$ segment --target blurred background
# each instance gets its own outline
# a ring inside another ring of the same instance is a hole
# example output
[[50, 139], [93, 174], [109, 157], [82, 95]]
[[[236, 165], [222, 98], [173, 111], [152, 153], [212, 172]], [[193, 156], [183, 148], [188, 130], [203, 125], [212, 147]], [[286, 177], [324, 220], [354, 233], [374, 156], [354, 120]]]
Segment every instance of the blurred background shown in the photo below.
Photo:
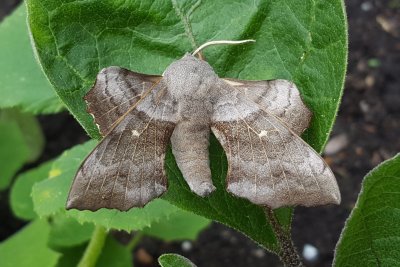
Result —
[[[335, 126], [325, 150], [324, 157], [335, 173], [342, 193], [342, 204], [338, 206], [331, 206], [312, 208], [296, 208], [292, 231], [293, 238], [300, 253], [306, 256], [305, 263], [309, 266], [331, 266], [334, 249], [345, 221], [356, 201], [363, 177], [376, 165], [400, 152], [400, 0], [374, 1], [346, 0], [349, 28], [349, 49], [348, 70], [344, 94]], [[245, 236], [218, 223], [214, 223], [201, 233], [197, 241], [172, 242], [168, 243], [145, 237], [135, 250], [135, 266], [157, 266], [156, 260], [159, 255], [168, 252], [175, 252], [187, 257], [200, 266], [281, 266], [277, 258], [263, 250]], [[37, 164], [53, 158], [66, 149], [89, 139], [81, 127], [66, 111], [56, 115], [40, 116], [39, 120], [46, 138], [45, 149]], [[12, 216], [8, 203], [8, 191], [2, 191], [0, 195], [0, 242], [13, 234], [26, 224]], [[20, 0], [0, 0], [0, 21], [19, 4]], [[122, 239], [126, 238], [124, 233], [116, 233]]]

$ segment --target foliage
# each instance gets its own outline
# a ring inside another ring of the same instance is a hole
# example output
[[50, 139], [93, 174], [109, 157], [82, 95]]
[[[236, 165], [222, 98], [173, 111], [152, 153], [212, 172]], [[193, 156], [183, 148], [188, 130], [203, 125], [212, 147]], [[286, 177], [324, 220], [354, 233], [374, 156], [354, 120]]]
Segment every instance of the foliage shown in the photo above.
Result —
[[34, 211], [33, 206], [33, 202], [31, 196], [31, 192], [32, 188], [35, 183], [40, 181], [46, 179], [51, 168], [52, 162], [47, 162], [36, 168], [21, 174], [16, 178], [14, 183], [11, 189], [10, 198], [10, 204], [13, 212], [16, 217], [26, 220], [31, 220], [37, 217], [36, 213]]
[[56, 249], [62, 247], [72, 247], [77, 246], [83, 244], [88, 241], [91, 237], [94, 229], [94, 225], [90, 223], [84, 223], [82, 224], [76, 221], [75, 219], [64, 216], [60, 214], [60, 215], [53, 217], [50, 224], [51, 226], [50, 237], [49, 235], [48, 243], [49, 247]]
[[400, 227], [399, 223], [400, 213], [400, 153], [397, 156], [384, 162], [371, 171], [364, 179], [361, 191], [356, 204], [351, 214], [346, 223], [336, 249], [336, 253], [334, 262], [334, 266], [400, 266]]
[[[61, 5], [49, 0], [28, 0], [28, 21], [40, 61], [47, 76], [65, 105], [93, 138], [100, 138], [99, 133], [90, 116], [86, 111], [86, 106], [82, 98], [92, 85], [96, 75], [101, 68], [114, 65], [145, 73], [161, 74], [167, 65], [193, 49], [193, 38], [199, 44], [209, 40], [222, 39], [234, 40], [252, 38], [257, 40], [256, 44], [240, 46], [224, 46], [211, 48], [205, 52], [205, 56], [221, 77], [237, 77], [243, 79], [263, 79], [282, 78], [293, 80], [299, 87], [305, 101], [314, 113], [312, 124], [303, 137], [317, 150], [321, 151], [328, 136], [336, 114], [342, 91], [346, 63], [347, 39], [345, 18], [342, 1], [288, 1], [283, 3], [279, 1], [211, 1], [196, 5], [195, 1], [176, 2], [156, 1], [126, 3], [111, 1], [94, 2], [70, 1]], [[279, 250], [274, 234], [265, 217], [262, 209], [244, 200], [235, 198], [226, 193], [223, 186], [227, 167], [222, 149], [214, 139], [211, 148], [211, 158], [214, 182], [219, 188], [211, 198], [201, 199], [192, 194], [183, 180], [170, 152], [167, 156], [170, 189], [165, 199], [180, 207], [211, 219], [220, 221], [243, 232], [265, 247], [275, 251]], [[291, 208], [279, 211], [281, 224], [286, 228], [290, 225]], [[192, 14], [187, 13], [197, 6]], [[189, 34], [191, 29], [195, 38]], [[188, 16], [192, 23], [188, 24]]]
[[[128, 267], [132, 266], [132, 256], [130, 251], [124, 246], [120, 244], [111, 237], [108, 237], [106, 240], [101, 254], [97, 261], [96, 267]], [[78, 246], [70, 248], [65, 248], [61, 249], [62, 255], [56, 266], [57, 267], [75, 267], [79, 264], [79, 260], [80, 260], [84, 252], [85, 246]]]
[[41, 130], [36, 118], [31, 115], [26, 113], [22, 113], [15, 109], [6, 109], [4, 110], [0, 110], [0, 167], [0, 190], [7, 188], [16, 172], [26, 163], [34, 161], [40, 156], [44, 145], [44, 138]]
[[33, 52], [26, 22], [26, 9], [25, 5], [21, 5], [14, 13], [5, 19], [0, 25], [0, 79], [1, 83], [0, 90], [0, 108], [6, 108], [19, 107], [22, 111], [37, 114], [45, 114], [59, 112], [62, 108], [62, 104], [52, 89], [35, 58]]
[[83, 145], [79, 145], [71, 149], [64, 152], [53, 164], [51, 169], [49, 178], [35, 184], [32, 190], [32, 196], [35, 210], [39, 216], [48, 216], [60, 213], [64, 213], [68, 216], [75, 218], [79, 222], [92, 222], [98, 225], [111, 229], [124, 230], [128, 231], [135, 230], [140, 230], [151, 225], [152, 221], [157, 221], [177, 211], [177, 208], [165, 201], [161, 200], [154, 201], [144, 208], [134, 208], [127, 212], [120, 212], [116, 210], [102, 209], [96, 212], [71, 210], [65, 212], [65, 206], [70, 185], [75, 174], [82, 160], [88, 152], [96, 145], [96, 141], [89, 141]]
[[187, 239], [195, 240], [199, 232], [203, 229], [209, 225], [210, 221], [207, 219], [198, 215], [183, 210], [179, 210], [172, 214], [165, 220], [160, 221], [152, 223], [150, 227], [147, 227], [142, 230], [142, 233], [151, 236], [167, 241], [180, 240], [189, 240]]
[[[143, 234], [156, 237], [168, 241], [187, 239], [194, 239], [202, 229], [208, 226], [209, 220], [182, 210], [162, 200], [157, 201], [143, 209], [135, 209], [125, 213], [120, 213], [116, 211], [102, 210], [95, 212], [82, 213], [75, 211], [65, 212], [64, 207], [66, 201], [67, 191], [63, 192], [57, 187], [68, 189], [68, 186], [62, 187], [60, 180], [70, 184], [82, 157], [97, 143], [92, 141], [83, 145], [79, 145], [70, 150], [66, 151], [58, 158], [21, 174], [17, 178], [11, 190], [10, 202], [14, 213], [20, 218], [27, 220], [35, 220], [34, 224], [41, 224], [31, 231], [40, 231], [42, 242], [39, 248], [56, 254], [58, 259], [41, 265], [41, 261], [30, 266], [76, 266], [84, 252], [86, 243], [91, 239], [94, 232], [95, 225], [102, 225], [112, 229], [137, 230], [143, 230]], [[119, 244], [109, 236], [106, 240], [103, 249], [96, 266], [130, 266], [132, 260], [129, 248]], [[5, 241], [0, 247], [0, 258], [4, 249], [5, 254], [11, 250], [24, 253], [21, 249], [21, 243], [13, 240], [24, 240], [30, 242], [32, 232], [23, 230]], [[25, 266], [24, 259], [9, 260], [10, 266]], [[48, 218], [50, 223], [39, 223], [43, 220], [37, 220], [38, 216]], [[109, 215], [111, 211], [115, 215]], [[187, 227], [185, 223], [191, 224]], [[108, 219], [114, 216], [113, 220]]]
[[180, 255], [174, 254], [164, 254], [160, 256], [158, 260], [160, 265], [163, 267], [179, 267], [177, 266], [184, 267], [197, 267], [191, 261], [184, 257]]
[[26, 267], [37, 266], [48, 267], [55, 266], [60, 255], [59, 253], [55, 252], [48, 248], [46, 243], [50, 232], [50, 228], [46, 221], [42, 220], [35, 220], [9, 239], [1, 243], [0, 244], [0, 256], [3, 267], [12, 267], [16, 266], [21, 267]]
[[[88, 112], [82, 97], [92, 86], [96, 75], [101, 68], [114, 65], [149, 74], [160, 74], [172, 62], [206, 41], [223, 39], [236, 40], [253, 38], [258, 41], [253, 45], [212, 47], [205, 51], [205, 57], [220, 76], [244, 79], [269, 79], [282, 78], [294, 81], [298, 86], [304, 100], [314, 113], [311, 126], [302, 137], [318, 151], [322, 150], [331, 129], [341, 97], [346, 66], [347, 48], [346, 22], [342, 0], [268, 1], [257, 0], [235, 1], [230, 0], [201, 2], [193, 0], [179, 1], [151, 1], [125, 2], [109, 0], [101, 1], [76, 1], [26, 0], [28, 24], [36, 55], [44, 72], [58, 96], [54, 94], [33, 56], [25, 23], [25, 6], [22, 6], [0, 25], [0, 48], [0, 79], [3, 83], [0, 92], [8, 97], [0, 98], [0, 108], [19, 107], [14, 110], [0, 110], [0, 189], [6, 188], [17, 171], [26, 163], [36, 160], [43, 148], [43, 138], [36, 120], [30, 115], [20, 113], [20, 110], [36, 114], [57, 113], [65, 105], [94, 140], [101, 138]], [[192, 193], [183, 179], [170, 150], [167, 155], [166, 164], [170, 187], [166, 195], [142, 208], [124, 212], [102, 209], [95, 212], [64, 209], [70, 184], [79, 165], [96, 143], [92, 141], [66, 151], [56, 159], [19, 175], [12, 187], [10, 203], [16, 216], [32, 222], [21, 231], [0, 244], [0, 258], [11, 266], [77, 266], [85, 258], [97, 232], [108, 235], [103, 228], [135, 231], [166, 240], [193, 239], [210, 223], [209, 219], [219, 221], [244, 233], [264, 247], [279, 254], [281, 248], [262, 208], [228, 194], [225, 190], [227, 163], [224, 152], [216, 139], [211, 137], [210, 160], [214, 183], [218, 190], [208, 198], [200, 198]], [[109, 235], [96, 245], [104, 250], [95, 266], [131, 266], [131, 246], [121, 246]], [[195, 266], [180, 255], [167, 254], [160, 257], [159, 261], [162, 266]], [[290, 233], [292, 208], [284, 208], [274, 211], [285, 232]], [[13, 252], [25, 257], [12, 257]]]

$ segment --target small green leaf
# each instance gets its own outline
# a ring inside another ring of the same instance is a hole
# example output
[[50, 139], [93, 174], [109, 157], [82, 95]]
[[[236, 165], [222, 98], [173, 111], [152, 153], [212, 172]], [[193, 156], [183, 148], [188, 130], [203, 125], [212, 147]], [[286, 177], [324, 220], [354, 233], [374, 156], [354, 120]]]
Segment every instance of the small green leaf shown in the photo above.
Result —
[[27, 220], [31, 220], [37, 217], [37, 216], [33, 208], [33, 204], [31, 196], [32, 188], [35, 183], [47, 178], [52, 164], [51, 160], [50, 162], [45, 163], [34, 169], [25, 172], [19, 175], [16, 179], [12, 187], [10, 194], [10, 202], [12, 210], [15, 216], [22, 219]]
[[29, 156], [29, 150], [24, 140], [24, 138], [17, 124], [18, 123], [7, 121], [9, 122], [4, 122], [0, 120], [0, 183], [0, 190], [7, 188], [16, 172], [22, 167], [27, 160]]
[[53, 91], [50, 84], [42, 72], [39, 65], [34, 56], [26, 22], [26, 8], [23, 3], [13, 14], [0, 23], [0, 59], [0, 79], [1, 83], [0, 90], [0, 108], [18, 107], [23, 111], [38, 114], [44, 114], [59, 112], [63, 106], [61, 102]]
[[195, 240], [200, 232], [201, 231], [210, 224], [210, 220], [195, 214], [182, 210], [178, 210], [177, 212], [169, 216], [169, 218], [161, 220], [157, 222], [152, 223], [150, 227], [144, 228], [141, 232], [147, 235], [162, 239], [166, 241], [181, 240], [188, 240], [186, 239]]
[[70, 184], [81, 162], [89, 151], [94, 148], [97, 142], [95, 141], [91, 141], [81, 145], [75, 146], [74, 148], [65, 151], [59, 158], [55, 160], [49, 174], [49, 178], [39, 183], [35, 184], [32, 191], [32, 195], [35, 211], [41, 216], [45, 216], [54, 215], [65, 210], [65, 205]]
[[62, 247], [70, 247], [82, 244], [90, 239], [92, 235], [94, 229], [94, 225], [90, 223], [86, 223], [82, 224], [78, 223], [74, 218], [69, 218], [64, 215], [58, 214], [52, 218], [50, 235], [48, 245], [53, 248]]
[[186, 258], [180, 255], [176, 254], [164, 254], [160, 256], [158, 260], [159, 264], [163, 267], [196, 267], [196, 265]]
[[41, 220], [37, 220], [32, 222], [14, 235], [0, 244], [0, 251], [1, 267], [30, 267], [34, 266], [47, 267], [51, 267], [55, 266], [60, 255], [60, 254], [53, 251], [47, 247], [47, 240], [50, 230], [46, 221]]
[[400, 266], [400, 158], [400, 153], [394, 157], [384, 162], [370, 172], [364, 179], [361, 191], [356, 204], [349, 217], [337, 245], [334, 265], [339, 267], [346, 266]]
[[40, 155], [44, 146], [44, 138], [39, 124], [35, 117], [30, 114], [20, 112], [16, 109], [7, 109], [3, 110], [0, 110], [0, 167], [0, 190], [7, 188], [16, 172], [26, 163], [36, 160]]
[[28, 113], [24, 113], [16, 109], [5, 109], [0, 111], [0, 121], [6, 121], [15, 122], [18, 126], [24, 138], [25, 143], [29, 149], [29, 156], [26, 162], [32, 162], [36, 160], [41, 154], [44, 147], [44, 137], [39, 123], [36, 118], [32, 115]]
[[[97, 142], [95, 141], [89, 141], [83, 145], [79, 145], [71, 149], [64, 152], [62, 156], [55, 161], [50, 171], [49, 179], [44, 180], [34, 185], [32, 192], [33, 201], [35, 210], [39, 216], [50, 216], [61, 212], [65, 212], [65, 206], [70, 186], [73, 178], [79, 167], [81, 162], [89, 152], [93, 149]], [[72, 210], [66, 211], [66, 215], [75, 218], [79, 223], [91, 222], [109, 229], [110, 228], [129, 231], [134, 230], [139, 230], [177, 211], [176, 207], [161, 199], [156, 199], [143, 208], [136, 208], [132, 209], [127, 212], [122, 212], [115, 210], [105, 209], [101, 209], [95, 212]]]

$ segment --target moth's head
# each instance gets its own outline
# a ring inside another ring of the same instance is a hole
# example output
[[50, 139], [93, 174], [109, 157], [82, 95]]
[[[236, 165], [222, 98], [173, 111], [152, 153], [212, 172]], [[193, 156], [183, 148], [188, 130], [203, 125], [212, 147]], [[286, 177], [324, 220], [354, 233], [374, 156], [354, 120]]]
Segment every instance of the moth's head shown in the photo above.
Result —
[[174, 62], [168, 66], [163, 75], [165, 81], [169, 91], [173, 98], [178, 99], [187, 95], [203, 97], [207, 95], [209, 90], [215, 83], [218, 78], [210, 65], [205, 61], [199, 59], [187, 53], [183, 58]]

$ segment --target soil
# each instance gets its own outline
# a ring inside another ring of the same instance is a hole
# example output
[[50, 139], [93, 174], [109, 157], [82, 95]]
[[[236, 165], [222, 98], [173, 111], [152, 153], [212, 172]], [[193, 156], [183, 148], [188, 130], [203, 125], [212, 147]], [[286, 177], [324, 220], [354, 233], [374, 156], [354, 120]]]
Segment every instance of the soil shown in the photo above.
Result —
[[[295, 213], [292, 231], [294, 241], [301, 254], [305, 244], [313, 245], [319, 251], [316, 261], [305, 261], [307, 266], [331, 266], [334, 249], [345, 221], [356, 201], [363, 177], [380, 162], [393, 156], [400, 151], [400, 0], [375, 1], [347, 0], [350, 46], [348, 71], [343, 99], [334, 129], [324, 157], [335, 173], [342, 193], [342, 204], [338, 206], [330, 206], [311, 208], [297, 207]], [[163, 242], [147, 237], [142, 240], [135, 251], [135, 266], [141, 267], [150, 266], [157, 266], [156, 260], [159, 255], [168, 252], [178, 253], [189, 258], [199, 266], [254, 266], [282, 266], [277, 258], [261, 249], [252, 240], [221, 224], [213, 223], [210, 227], [203, 231], [195, 242]], [[73, 118], [67, 112], [56, 115], [39, 117], [47, 140], [45, 151], [40, 161], [47, 160], [61, 153], [64, 149], [87, 140], [87, 136]], [[0, 214], [1, 218], [0, 241], [16, 232], [24, 223], [13, 218], [7, 204], [8, 192], [0, 192]], [[0, 4], [0, 19], [13, 8], [19, 0], [3, 0]]]

